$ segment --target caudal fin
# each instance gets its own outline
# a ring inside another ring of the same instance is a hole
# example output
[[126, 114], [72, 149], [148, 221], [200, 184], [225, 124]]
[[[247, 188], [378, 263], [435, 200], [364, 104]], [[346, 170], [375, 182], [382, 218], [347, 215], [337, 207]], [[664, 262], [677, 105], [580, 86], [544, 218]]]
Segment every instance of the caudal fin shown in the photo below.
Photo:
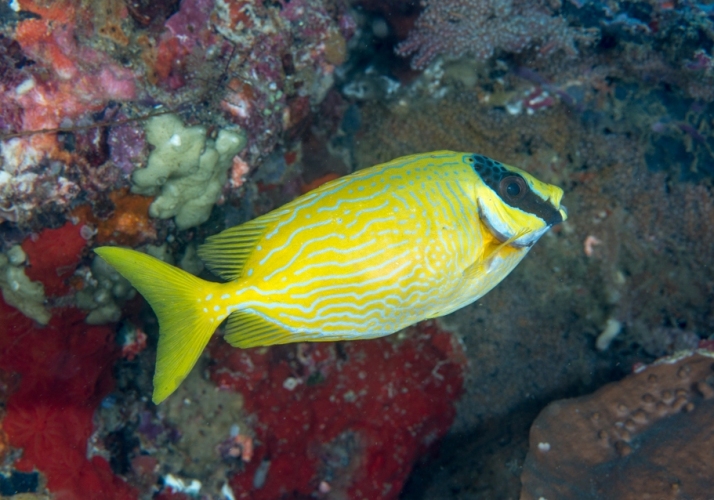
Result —
[[194, 366], [218, 324], [212, 321], [204, 314], [200, 298], [215, 292], [220, 285], [199, 279], [184, 271], [146, 254], [128, 249], [116, 247], [100, 247], [94, 251], [112, 266], [134, 286], [150, 304], [158, 318], [160, 330], [154, 384], [153, 403], [158, 404], [175, 391]]

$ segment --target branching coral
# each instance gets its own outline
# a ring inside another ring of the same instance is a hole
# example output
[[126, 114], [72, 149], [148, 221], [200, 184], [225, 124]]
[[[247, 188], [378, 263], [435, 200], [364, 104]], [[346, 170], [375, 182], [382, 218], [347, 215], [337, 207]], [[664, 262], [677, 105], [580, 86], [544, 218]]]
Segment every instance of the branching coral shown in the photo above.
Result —
[[565, 19], [551, 13], [544, 3], [518, 0], [448, 0], [444, 1], [428, 1], [425, 9], [407, 39], [397, 47], [397, 53], [403, 56], [414, 55], [411, 62], [413, 68], [422, 69], [438, 56], [457, 58], [470, 53], [478, 60], [486, 60], [498, 50], [516, 53], [537, 45], [544, 54], [563, 48], [569, 55], [577, 55], [576, 40], [593, 41], [593, 34], [569, 26]]

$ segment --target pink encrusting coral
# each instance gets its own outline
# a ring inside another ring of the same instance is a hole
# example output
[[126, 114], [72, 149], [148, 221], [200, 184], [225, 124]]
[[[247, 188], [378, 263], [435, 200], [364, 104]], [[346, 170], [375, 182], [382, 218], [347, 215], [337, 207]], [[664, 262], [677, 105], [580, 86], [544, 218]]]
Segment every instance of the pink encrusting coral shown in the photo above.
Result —
[[[208, 127], [240, 127], [249, 140], [243, 158], [251, 170], [279, 144], [284, 130], [296, 123], [291, 114], [296, 101], [319, 105], [333, 83], [333, 71], [346, 57], [346, 38], [354, 33], [347, 8], [315, 0], [300, 0], [267, 4], [234, 0], [190, 0], [166, 2], [153, 8], [147, 5], [107, 0], [88, 6], [77, 0], [62, 0], [50, 3], [32, 0], [20, 0], [16, 6], [28, 14], [18, 21], [12, 35], [0, 40], [0, 158], [0, 222], [7, 220], [25, 228], [42, 212], [67, 213], [84, 190], [90, 200], [100, 199], [110, 189], [129, 185], [134, 168], [144, 166], [148, 153], [143, 135], [144, 121], [162, 104], [165, 109], [186, 110], [189, 103], [203, 109], [200, 120]], [[94, 172], [83, 167], [101, 167], [113, 181], [96, 186], [80, 182]], [[227, 193], [241, 183], [226, 184]]]
[[247, 152], [250, 162], [271, 152], [280, 139], [280, 135], [292, 122], [290, 102], [307, 97], [312, 104], [320, 104], [334, 82], [333, 73], [336, 66], [343, 63], [346, 57], [346, 37], [351, 36], [352, 30], [340, 28], [350, 24], [343, 21], [350, 16], [344, 11], [336, 21], [322, 0], [296, 0], [280, 3], [277, 10], [265, 4], [240, 0], [227, 0], [216, 3], [214, 28], [233, 44], [234, 57], [241, 59], [241, 67], [226, 84], [227, 91], [220, 104], [221, 109], [236, 123], [242, 126], [248, 133], [248, 145]]
[[[57, 19], [31, 19], [21, 22], [17, 29], [16, 38], [25, 54], [51, 72], [55, 78], [49, 80], [32, 75], [20, 90], [16, 89], [14, 95], [10, 92], [3, 96], [11, 102], [17, 100], [25, 111], [23, 122], [23, 130], [35, 130], [58, 127], [63, 119], [73, 119], [85, 113], [101, 109], [108, 100], [124, 101], [136, 98], [136, 75], [129, 70], [121, 67], [103, 53], [77, 43], [74, 30], [73, 8], [69, 3], [63, 16], [53, 10], [52, 15], [61, 16]], [[31, 10], [35, 6], [27, 5]]]
[[209, 17], [213, 7], [213, 2], [209, 0], [184, 0], [181, 4], [180, 10], [170, 17], [165, 24], [165, 29], [158, 43], [155, 67], [159, 80], [169, 88], [174, 90], [185, 85], [187, 74], [187, 57], [198, 58], [207, 51], [209, 47], [216, 45], [217, 41], [215, 36], [210, 27]]
[[81, 188], [71, 174], [73, 157], [63, 146], [55, 133], [34, 133], [30, 132], [72, 126], [93, 113], [100, 111], [111, 101], [125, 101], [137, 98], [137, 76], [133, 71], [121, 66], [102, 52], [78, 43], [76, 29], [77, 11], [73, 2], [56, 2], [46, 8], [24, 0], [20, 7], [36, 15], [17, 24], [14, 45], [6, 45], [0, 89], [3, 108], [0, 112], [1, 133], [11, 135], [8, 139], [0, 142], [3, 164], [0, 174], [0, 192], [3, 196], [0, 205], [0, 219], [25, 224], [33, 217], [32, 211], [42, 205], [66, 209], [79, 194]]
[[586, 32], [569, 26], [565, 18], [554, 14], [545, 2], [517, 0], [445, 0], [426, 2], [426, 7], [406, 40], [397, 46], [397, 53], [403, 56], [413, 56], [411, 63], [413, 68], [422, 69], [439, 56], [455, 58], [470, 54], [479, 60], [486, 60], [497, 51], [517, 53], [531, 47], [538, 47], [543, 54], [563, 50], [572, 55], [577, 55], [576, 40], [592, 41], [592, 36]]
[[270, 349], [231, 350], [218, 341], [210, 350], [216, 363], [211, 369], [211, 377], [221, 388], [235, 390], [243, 394], [245, 409], [257, 420], [254, 428], [256, 445], [249, 463], [231, 481], [236, 498], [268, 499], [318, 496], [328, 491], [346, 498], [397, 498], [413, 465], [444, 436], [455, 416], [454, 403], [462, 391], [465, 357], [461, 346], [453, 335], [440, 329], [435, 321], [429, 321], [412, 328], [399, 337], [343, 343], [300, 344]]

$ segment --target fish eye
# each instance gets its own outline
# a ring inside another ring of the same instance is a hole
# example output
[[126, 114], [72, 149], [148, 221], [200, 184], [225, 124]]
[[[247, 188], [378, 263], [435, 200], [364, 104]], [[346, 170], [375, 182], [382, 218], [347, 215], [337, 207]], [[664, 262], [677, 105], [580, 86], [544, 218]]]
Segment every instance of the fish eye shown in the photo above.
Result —
[[509, 199], [516, 200], [521, 198], [527, 194], [528, 187], [525, 181], [522, 177], [515, 175], [510, 175], [502, 179], [499, 184], [499, 190], [501, 196]]

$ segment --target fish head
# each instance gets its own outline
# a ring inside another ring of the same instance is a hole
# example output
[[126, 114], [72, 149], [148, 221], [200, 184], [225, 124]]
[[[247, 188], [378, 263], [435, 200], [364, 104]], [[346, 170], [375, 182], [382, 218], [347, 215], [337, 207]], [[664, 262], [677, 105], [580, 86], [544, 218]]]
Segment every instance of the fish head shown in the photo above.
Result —
[[504, 164], [481, 155], [467, 155], [466, 161], [472, 165], [478, 177], [476, 192], [480, 220], [499, 241], [518, 247], [528, 247], [532, 245], [553, 226], [567, 219], [567, 210], [561, 204], [563, 190], [556, 186], [542, 182], [523, 170]]

